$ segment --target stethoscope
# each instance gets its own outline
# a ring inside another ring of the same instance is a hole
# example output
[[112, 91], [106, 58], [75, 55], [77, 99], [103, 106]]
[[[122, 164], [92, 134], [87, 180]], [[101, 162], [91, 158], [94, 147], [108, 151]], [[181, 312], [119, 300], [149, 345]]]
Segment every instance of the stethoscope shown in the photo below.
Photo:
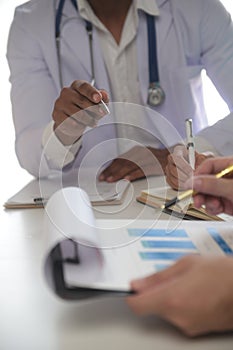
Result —
[[[157, 52], [156, 31], [156, 27], [153, 15], [146, 14], [147, 21], [148, 43], [149, 69], [149, 80], [148, 97], [147, 102], [150, 106], [155, 107], [160, 105], [164, 102], [165, 98], [165, 92], [161, 86], [159, 78], [158, 63]], [[56, 43], [58, 60], [60, 84], [63, 85], [62, 82], [61, 61], [60, 56], [60, 32], [62, 13], [65, 4], [65, 0], [60, 0], [56, 14], [55, 27]], [[85, 25], [89, 40], [90, 55], [91, 63], [91, 84], [95, 86], [95, 69], [94, 64], [93, 41], [93, 26], [91, 22], [85, 19]], [[71, 0], [72, 4], [78, 12], [77, 0]]]

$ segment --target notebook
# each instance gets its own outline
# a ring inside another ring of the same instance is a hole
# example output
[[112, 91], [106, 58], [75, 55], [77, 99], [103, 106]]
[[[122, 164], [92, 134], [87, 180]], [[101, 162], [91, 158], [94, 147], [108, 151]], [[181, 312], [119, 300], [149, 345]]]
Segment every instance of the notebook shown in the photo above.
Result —
[[[165, 209], [165, 211], [176, 216], [182, 216], [187, 219], [194, 219], [212, 221], [224, 221], [222, 217], [214, 215], [209, 215], [204, 208], [195, 208], [192, 202], [192, 197], [182, 201], [178, 203], [168, 209]], [[142, 190], [139, 197], [137, 197], [137, 201], [155, 208], [160, 208], [167, 201], [177, 196], [178, 192], [174, 190], [169, 187], [162, 187], [158, 188], [153, 188], [146, 190]], [[180, 190], [179, 194], [183, 193]]]

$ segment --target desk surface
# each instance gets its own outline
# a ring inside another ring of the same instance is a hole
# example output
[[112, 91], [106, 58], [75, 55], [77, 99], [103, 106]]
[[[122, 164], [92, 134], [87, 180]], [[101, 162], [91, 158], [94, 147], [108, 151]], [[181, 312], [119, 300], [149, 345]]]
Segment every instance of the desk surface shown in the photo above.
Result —
[[[233, 334], [228, 334], [204, 337], [196, 339], [188, 339], [177, 330], [167, 323], [156, 317], [141, 318], [133, 314], [128, 308], [123, 299], [111, 298], [80, 303], [76, 302], [66, 302], [56, 297], [48, 288], [45, 283], [42, 270], [45, 244], [42, 221], [43, 222], [44, 209], [31, 209], [27, 210], [1, 210], [0, 257], [0, 350], [31, 350], [96, 349], [126, 349], [187, 350], [206, 349], [217, 350], [233, 350]], [[139, 181], [134, 184], [132, 199], [125, 209], [117, 208], [118, 212], [114, 214], [114, 218], [131, 218], [140, 216], [143, 210], [143, 217], [149, 219], [154, 218], [155, 213], [154, 209], [139, 204], [134, 199], [145, 186], [144, 181]], [[98, 218], [106, 217], [105, 208], [96, 207], [95, 214]], [[107, 217], [112, 216], [112, 212], [108, 212]], [[163, 214], [162, 218], [167, 217]]]

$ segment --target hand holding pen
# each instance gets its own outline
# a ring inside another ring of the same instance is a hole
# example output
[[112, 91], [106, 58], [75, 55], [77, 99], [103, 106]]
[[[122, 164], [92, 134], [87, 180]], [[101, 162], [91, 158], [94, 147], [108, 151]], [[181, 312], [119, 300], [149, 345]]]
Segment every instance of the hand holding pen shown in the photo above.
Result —
[[104, 90], [98, 90], [90, 83], [81, 80], [77, 80], [72, 83], [70, 87], [64, 87], [55, 103], [53, 112], [52, 114], [54, 122], [54, 129], [57, 135], [64, 144], [71, 144], [81, 137], [86, 127], [95, 127], [100, 119], [110, 113], [106, 104], [109, 100], [108, 93]]
[[192, 128], [192, 120], [187, 118], [185, 122], [186, 138], [186, 146], [182, 145], [177, 145], [174, 149], [172, 154], [167, 157], [166, 176], [166, 181], [173, 189], [178, 190], [184, 190], [184, 184], [193, 174], [193, 170], [201, 164], [207, 157], [206, 155], [198, 153], [195, 150], [194, 138]]
[[166, 209], [183, 200], [192, 196], [194, 200], [194, 206], [198, 208], [204, 205], [209, 213], [215, 215], [223, 212], [233, 215], [233, 157], [229, 158], [211, 158], [202, 163], [197, 169], [194, 174], [194, 178], [188, 180], [185, 185], [187, 190], [168, 201], [162, 206], [162, 209]]
[[193, 191], [197, 194], [193, 197], [194, 205], [198, 208], [205, 205], [207, 211], [211, 214], [216, 215], [222, 212], [228, 214], [233, 215], [233, 156], [231, 157], [211, 158], [202, 163], [197, 169], [194, 174], [194, 178], [187, 181], [185, 185], [187, 189], [193, 187]]
[[[193, 175], [193, 170], [189, 163], [188, 158], [189, 160], [187, 146], [179, 145], [174, 148], [174, 152], [167, 157], [166, 176], [166, 180], [169, 185], [174, 189], [179, 189], [183, 190], [185, 182]], [[195, 166], [197, 167], [207, 158], [205, 155], [195, 152]]]

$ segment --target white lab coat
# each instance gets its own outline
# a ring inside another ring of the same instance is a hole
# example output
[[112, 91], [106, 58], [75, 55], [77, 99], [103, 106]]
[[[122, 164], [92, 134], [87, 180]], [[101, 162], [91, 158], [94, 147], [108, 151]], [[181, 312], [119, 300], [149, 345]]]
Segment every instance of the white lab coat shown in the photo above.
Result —
[[[167, 119], [177, 130], [181, 137], [185, 136], [184, 119], [192, 116], [195, 134], [207, 126], [202, 93], [201, 70], [205, 69], [231, 110], [233, 110], [233, 26], [229, 15], [218, 0], [156, 0], [161, 16], [156, 20], [158, 60], [161, 84], [166, 94], [165, 104], [153, 108]], [[14, 122], [16, 133], [16, 151], [20, 164], [32, 174], [38, 176], [42, 150], [41, 142], [43, 130], [50, 121], [54, 103], [60, 92], [58, 61], [55, 42], [55, 13], [53, 0], [33, 0], [19, 7], [16, 10], [9, 36], [7, 56], [11, 72], [10, 79], [12, 86], [11, 96], [12, 100]], [[89, 81], [91, 77], [89, 45], [83, 19], [75, 11], [70, 0], [66, 0], [63, 13], [68, 17], [76, 17], [64, 27], [62, 34], [61, 49], [63, 80], [66, 86], [76, 79], [83, 79]], [[147, 34], [145, 13], [139, 12], [139, 25], [137, 38], [139, 77], [141, 96], [144, 105], [147, 106], [147, 97], [149, 81]], [[81, 149], [78, 153], [73, 165], [77, 167], [89, 150], [102, 141], [116, 137], [114, 125], [107, 125], [106, 128], [96, 128], [84, 135]], [[94, 29], [94, 51], [96, 71], [96, 85], [110, 92], [110, 86], [96, 32]], [[144, 125], [157, 136], [156, 132], [159, 128], [160, 134], [169, 135], [169, 139], [164, 141], [165, 145], [175, 144], [179, 140], [157, 123], [156, 118], [145, 116]], [[224, 145], [232, 144], [232, 134], [226, 134], [231, 140], [223, 144], [217, 135], [218, 127], [207, 131], [215, 148], [223, 155], [226, 151]], [[42, 171], [44, 175], [48, 173], [50, 164], [44, 161]], [[232, 117], [229, 117], [230, 122], [232, 126]], [[109, 150], [105, 147], [106, 155]]]

